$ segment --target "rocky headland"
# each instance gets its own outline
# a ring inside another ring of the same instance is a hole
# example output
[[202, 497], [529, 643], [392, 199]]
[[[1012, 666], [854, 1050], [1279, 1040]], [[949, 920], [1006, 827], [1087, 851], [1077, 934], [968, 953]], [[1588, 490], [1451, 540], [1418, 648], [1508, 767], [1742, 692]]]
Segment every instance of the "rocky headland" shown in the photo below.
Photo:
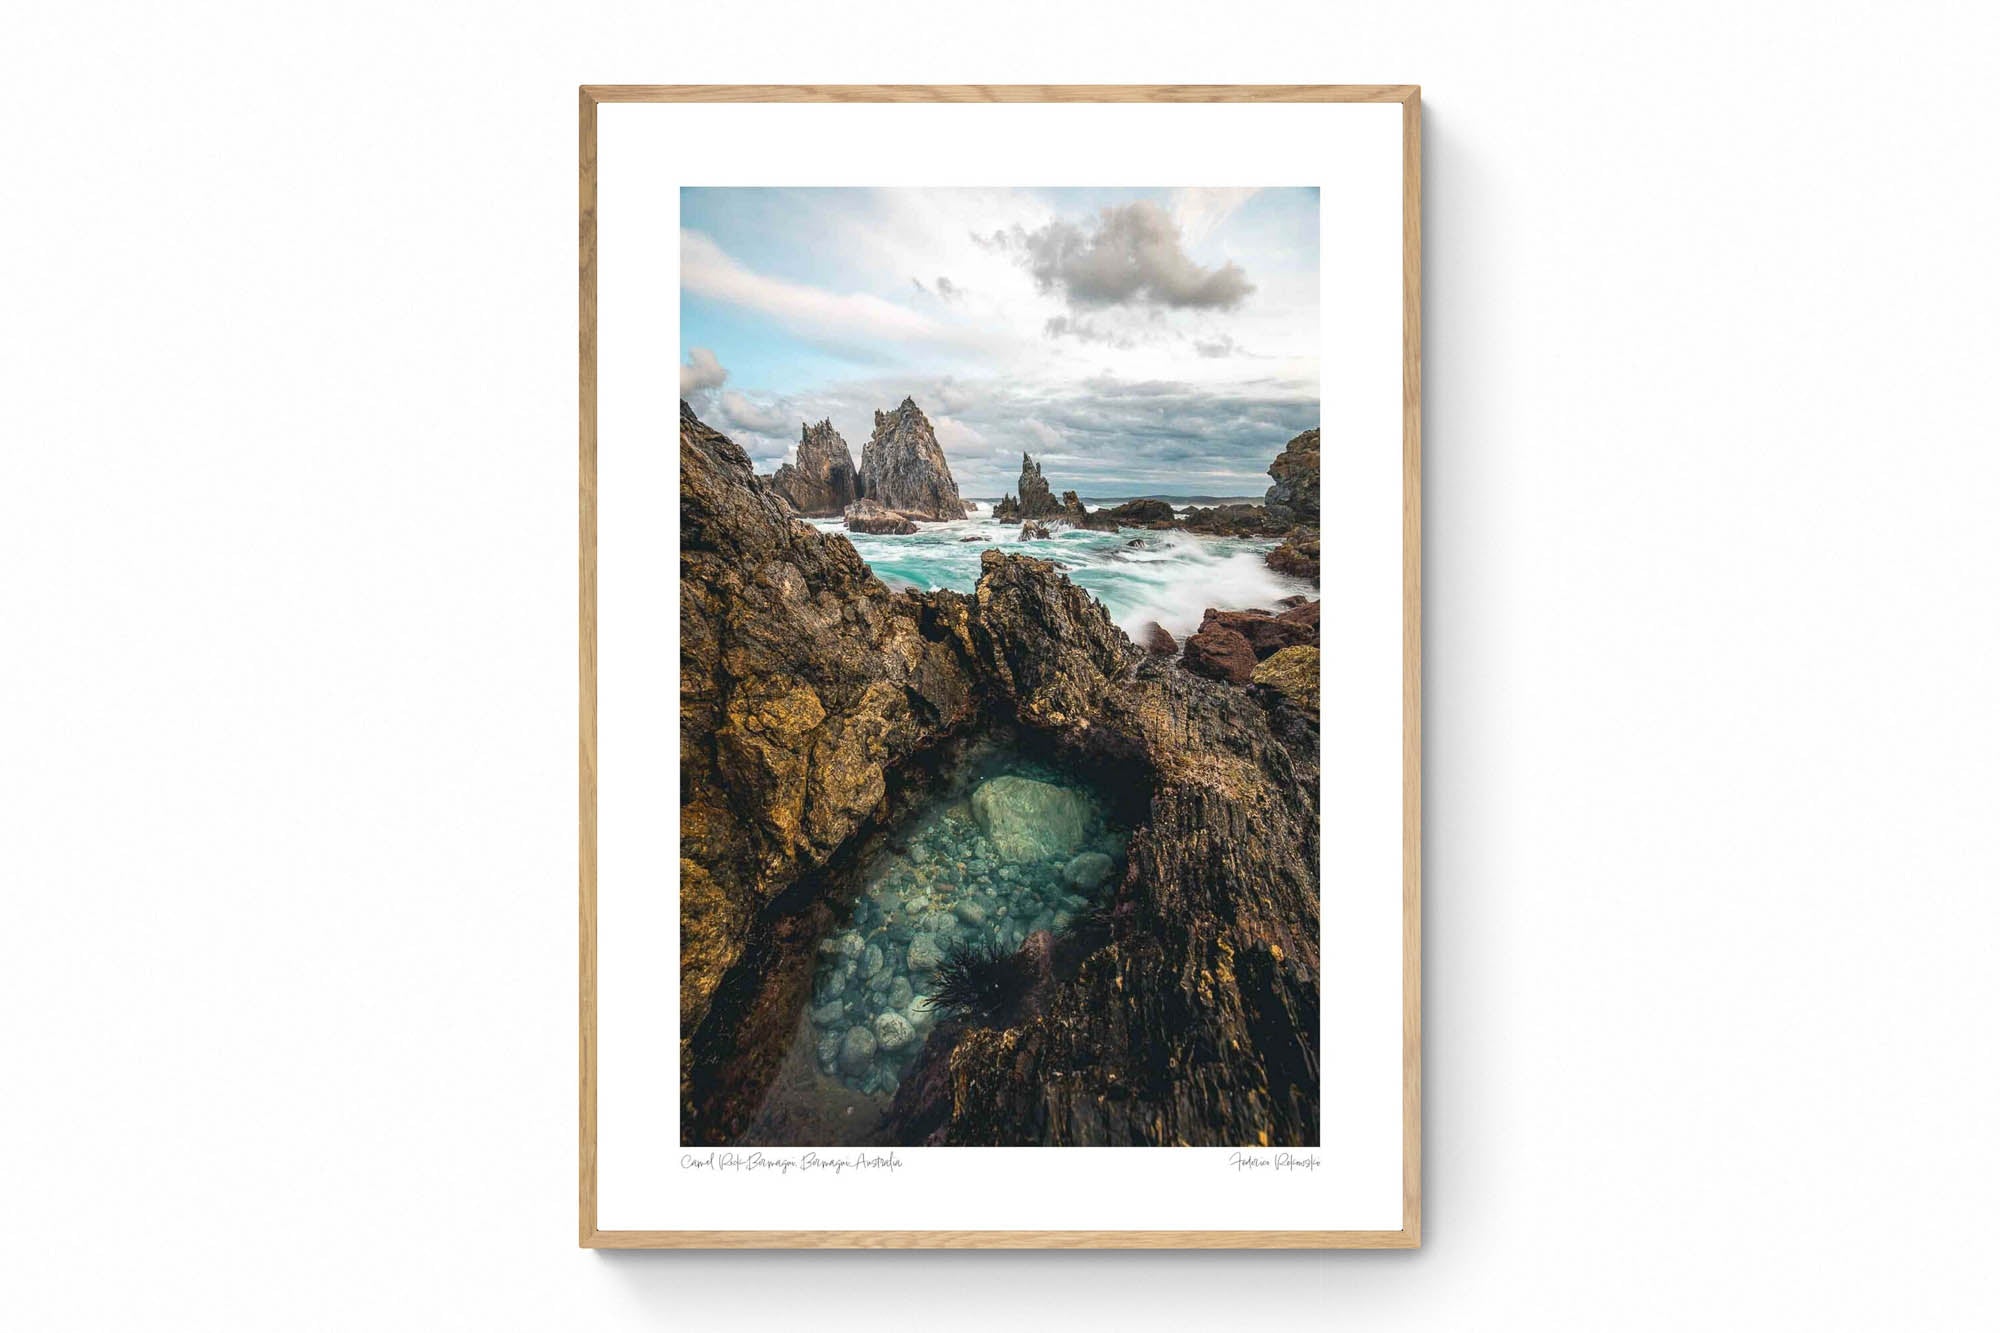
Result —
[[[800, 1028], [821, 946], [859, 891], [858, 869], [893, 836], [899, 818], [933, 794], [964, 747], [1002, 739], [1092, 781], [1130, 815], [1121, 868], [1101, 881], [1104, 906], [1059, 930], [1029, 931], [1003, 969], [1023, 979], [1003, 1005], [934, 1024], [870, 1136], [879, 1143], [1308, 1145], [1318, 1142], [1318, 733], [1316, 692], [1309, 698], [1296, 629], [1217, 623], [1249, 646], [1251, 680], [1213, 679], [1132, 643], [1097, 602], [1048, 562], [988, 549], [974, 592], [890, 592], [841, 536], [818, 533], [757, 481], [745, 454], [682, 406], [682, 1100], [686, 1141], [723, 1144], [741, 1138]], [[916, 1041], [885, 1016], [839, 1040], [833, 1059]], [[909, 405], [878, 418], [876, 444]], [[901, 960], [914, 973], [941, 964], [926, 956]]]

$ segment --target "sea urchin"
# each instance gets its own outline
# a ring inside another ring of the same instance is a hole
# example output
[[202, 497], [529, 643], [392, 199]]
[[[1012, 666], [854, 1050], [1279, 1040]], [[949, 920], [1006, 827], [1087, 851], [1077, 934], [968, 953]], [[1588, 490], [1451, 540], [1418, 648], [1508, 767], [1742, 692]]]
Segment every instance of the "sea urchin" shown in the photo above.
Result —
[[1025, 958], [990, 941], [975, 945], [955, 943], [946, 949], [929, 989], [929, 1006], [941, 1015], [980, 1025], [1000, 1024], [1017, 1011], [1032, 989], [1034, 975]]

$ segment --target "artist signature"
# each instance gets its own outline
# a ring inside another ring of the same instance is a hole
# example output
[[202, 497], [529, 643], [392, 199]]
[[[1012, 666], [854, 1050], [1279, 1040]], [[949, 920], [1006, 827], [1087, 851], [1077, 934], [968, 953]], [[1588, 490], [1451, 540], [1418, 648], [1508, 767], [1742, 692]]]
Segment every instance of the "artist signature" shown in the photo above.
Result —
[[718, 1172], [771, 1172], [783, 1177], [795, 1172], [802, 1174], [827, 1173], [835, 1175], [850, 1171], [861, 1173], [887, 1172], [892, 1174], [907, 1164], [893, 1151], [881, 1154], [855, 1153], [842, 1157], [809, 1152], [799, 1155], [772, 1155], [761, 1152], [742, 1152], [714, 1150], [704, 1153], [683, 1153], [679, 1165], [686, 1170], [712, 1170]]
[[1230, 1153], [1229, 1166], [1236, 1172], [1270, 1170], [1281, 1173], [1291, 1171], [1316, 1171], [1323, 1161], [1318, 1154], [1296, 1155], [1288, 1152], [1266, 1153], [1251, 1153], [1239, 1151]]

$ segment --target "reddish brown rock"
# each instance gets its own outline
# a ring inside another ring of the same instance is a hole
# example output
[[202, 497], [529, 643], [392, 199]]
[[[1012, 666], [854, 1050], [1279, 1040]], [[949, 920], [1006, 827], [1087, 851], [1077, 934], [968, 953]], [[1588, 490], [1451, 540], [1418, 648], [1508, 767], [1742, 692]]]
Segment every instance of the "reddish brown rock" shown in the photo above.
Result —
[[1290, 535], [1266, 556], [1266, 565], [1275, 572], [1293, 577], [1313, 579], [1316, 583], [1319, 577], [1319, 541], [1316, 532], [1301, 530]]
[[1235, 632], [1247, 640], [1257, 659], [1262, 660], [1287, 647], [1318, 644], [1318, 603], [1314, 601], [1276, 615], [1260, 610], [1236, 611], [1207, 610], [1204, 617], [1202, 629], [1219, 628]]
[[1249, 685], [1258, 659], [1249, 640], [1235, 629], [1205, 620], [1203, 627], [1185, 642], [1182, 660], [1188, 669], [1198, 674], [1238, 685]]
[[1141, 644], [1150, 655], [1171, 656], [1179, 652], [1179, 645], [1171, 633], [1155, 620], [1147, 623], [1142, 629], [1140, 634]]

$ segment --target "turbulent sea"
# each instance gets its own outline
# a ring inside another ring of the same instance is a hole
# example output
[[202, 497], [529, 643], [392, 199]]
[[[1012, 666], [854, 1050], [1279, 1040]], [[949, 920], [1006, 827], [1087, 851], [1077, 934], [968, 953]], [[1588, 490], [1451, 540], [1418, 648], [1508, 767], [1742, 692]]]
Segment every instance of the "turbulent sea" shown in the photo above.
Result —
[[917, 534], [881, 536], [846, 532], [840, 518], [810, 520], [823, 531], [845, 533], [875, 574], [893, 587], [972, 591], [979, 577], [982, 552], [991, 547], [1056, 561], [1071, 580], [1094, 595], [1128, 634], [1135, 634], [1148, 622], [1156, 620], [1179, 639], [1196, 630], [1206, 608], [1233, 610], [1272, 606], [1287, 595], [1316, 593], [1311, 583], [1278, 575], [1263, 563], [1276, 541], [1212, 537], [1181, 532], [1122, 529], [1116, 533], [1054, 528], [1048, 540], [1020, 541], [1021, 521], [994, 521], [990, 501], [967, 501], [975, 516], [962, 521], [921, 524]]

